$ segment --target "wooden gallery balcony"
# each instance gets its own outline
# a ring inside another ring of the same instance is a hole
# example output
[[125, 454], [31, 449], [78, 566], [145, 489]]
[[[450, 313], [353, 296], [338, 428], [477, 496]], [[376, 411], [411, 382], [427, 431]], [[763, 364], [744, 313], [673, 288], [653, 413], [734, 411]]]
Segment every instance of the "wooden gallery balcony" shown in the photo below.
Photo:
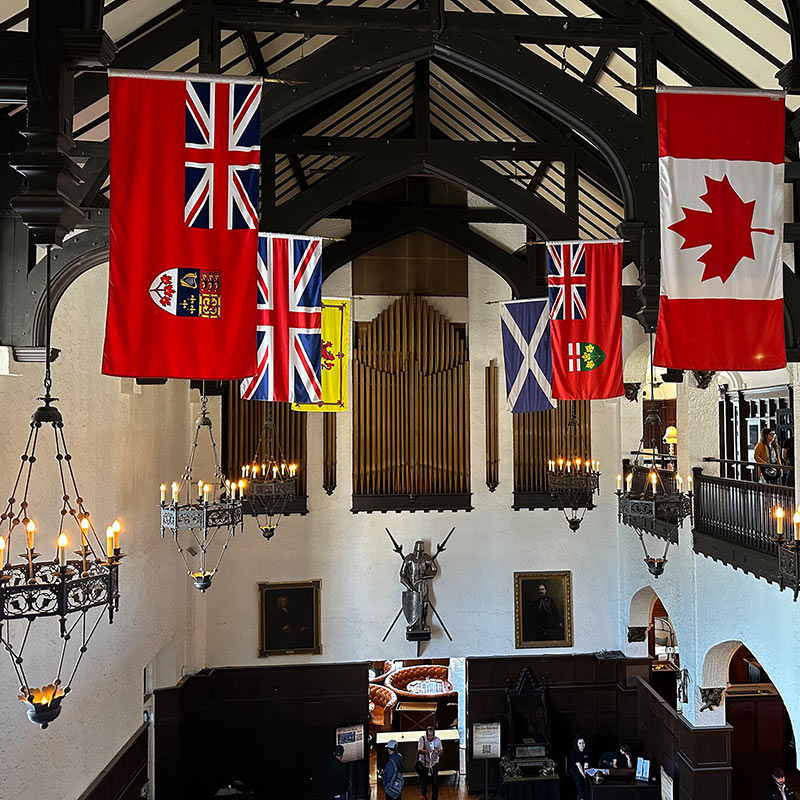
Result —
[[[753, 480], [734, 479], [704, 474], [703, 468], [693, 468], [694, 482], [694, 551], [780, 585], [781, 589], [793, 589], [795, 601], [800, 591], [800, 540], [795, 541], [796, 530], [800, 531], [800, 525], [793, 525], [792, 518], [795, 507], [795, 495], [794, 486], [760, 483]], [[740, 475], [745, 471], [755, 475], [756, 465], [751, 462], [732, 462], [725, 461], [725, 465], [736, 464]], [[774, 513], [780, 506], [785, 515], [780, 525]], [[703, 460], [718, 462], [718, 458]], [[783, 537], [778, 536], [780, 526]]]

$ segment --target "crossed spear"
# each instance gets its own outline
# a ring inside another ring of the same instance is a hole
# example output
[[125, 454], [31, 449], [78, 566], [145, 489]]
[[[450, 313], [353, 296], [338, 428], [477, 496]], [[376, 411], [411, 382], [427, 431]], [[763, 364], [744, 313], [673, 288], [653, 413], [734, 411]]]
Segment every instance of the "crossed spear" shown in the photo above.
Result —
[[[443, 541], [437, 545], [436, 551], [432, 557], [432, 561], [435, 561], [440, 553], [445, 551], [447, 543], [455, 528], [453, 527]], [[439, 622], [450, 641], [454, 641], [443, 621], [430, 599], [428, 602], [436, 618]], [[394, 546], [394, 550], [403, 560], [405, 557], [403, 551], [403, 546], [398, 543], [387, 527], [385, 529]], [[403, 611], [402, 606], [401, 607], [383, 638], [382, 641], [386, 641]]]

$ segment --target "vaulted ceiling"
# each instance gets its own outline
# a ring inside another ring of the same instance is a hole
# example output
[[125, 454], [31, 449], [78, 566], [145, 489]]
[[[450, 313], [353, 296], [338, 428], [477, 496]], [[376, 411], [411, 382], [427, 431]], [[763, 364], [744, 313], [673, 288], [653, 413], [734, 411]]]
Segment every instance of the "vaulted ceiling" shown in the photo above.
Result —
[[[411, 229], [423, 229], [463, 248], [505, 275], [517, 295], [536, 292], [528, 254], [507, 252], [472, 229], [469, 222], [521, 221], [529, 228], [529, 238], [626, 236], [628, 257], [639, 269], [638, 307], [654, 318], [658, 292], [657, 203], [653, 117], [655, 84], [798, 89], [798, 0], [324, 0], [299, 3], [216, 0], [183, 0], [165, 9], [160, 0], [105, 0], [101, 27], [118, 48], [110, 65], [126, 68], [264, 76], [262, 217], [264, 228], [304, 230], [323, 217], [338, 216], [353, 219], [352, 242], [329, 247], [335, 263]], [[108, 176], [108, 97], [105, 70], [85, 58], [74, 66], [73, 151], [82, 184], [71, 198], [90, 218], [79, 225], [102, 228], [112, 188]], [[430, 208], [423, 196], [416, 210], [389, 209], [380, 224], [353, 213], [359, 197], [398, 178], [426, 175], [457, 182], [485, 198], [495, 210], [468, 210], [458, 219]], [[0, 45], [29, 30], [28, 3], [5, 0]], [[27, 94], [7, 82], [0, 117], [24, 132]], [[796, 93], [787, 98], [787, 161], [797, 161]], [[88, 28], [100, 18], [99, 0], [76, 0]], [[13, 74], [12, 55], [0, 69], [0, 76]], [[27, 72], [27, 93], [38, 76]], [[790, 224], [786, 240], [800, 238]]]

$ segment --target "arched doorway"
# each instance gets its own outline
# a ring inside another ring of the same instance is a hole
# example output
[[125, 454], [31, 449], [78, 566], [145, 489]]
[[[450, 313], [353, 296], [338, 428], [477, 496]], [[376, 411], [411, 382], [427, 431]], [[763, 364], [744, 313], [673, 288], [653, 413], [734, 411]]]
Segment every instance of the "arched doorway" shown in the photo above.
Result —
[[646, 647], [646, 654], [650, 661], [649, 674], [649, 682], [662, 698], [674, 708], [677, 708], [677, 688], [680, 669], [680, 660], [677, 637], [668, 613], [660, 598], [650, 586], [645, 586], [636, 592], [631, 599], [629, 618], [629, 639], [638, 638]]
[[740, 640], [730, 640], [714, 646], [707, 653], [703, 663], [702, 684], [704, 688], [724, 688], [725, 721], [732, 726], [731, 740], [732, 800], [746, 800], [761, 796], [768, 785], [773, 768], [779, 766], [785, 770], [787, 784], [800, 793], [800, 775], [796, 767], [796, 749], [791, 723], [781, 696], [770, 677], [757, 658]]

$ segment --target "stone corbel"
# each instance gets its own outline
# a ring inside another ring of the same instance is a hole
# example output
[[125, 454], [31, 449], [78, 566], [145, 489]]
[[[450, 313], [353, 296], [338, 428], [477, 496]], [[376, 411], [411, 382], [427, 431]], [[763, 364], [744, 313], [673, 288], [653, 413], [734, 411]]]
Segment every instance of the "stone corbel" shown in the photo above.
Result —
[[638, 396], [641, 386], [641, 382], [626, 382], [624, 384], [625, 396], [628, 401], [633, 402], [638, 402]]
[[691, 373], [693, 374], [698, 388], [702, 390], [706, 389], [711, 383], [715, 374], [715, 371], [699, 370], [695, 370]]
[[700, 692], [702, 704], [699, 710], [701, 711], [712, 710], [722, 704], [723, 694], [726, 687], [701, 687]]
[[645, 626], [641, 627], [637, 626], [628, 626], [627, 639], [628, 643], [642, 642], [646, 641], [648, 628]]

